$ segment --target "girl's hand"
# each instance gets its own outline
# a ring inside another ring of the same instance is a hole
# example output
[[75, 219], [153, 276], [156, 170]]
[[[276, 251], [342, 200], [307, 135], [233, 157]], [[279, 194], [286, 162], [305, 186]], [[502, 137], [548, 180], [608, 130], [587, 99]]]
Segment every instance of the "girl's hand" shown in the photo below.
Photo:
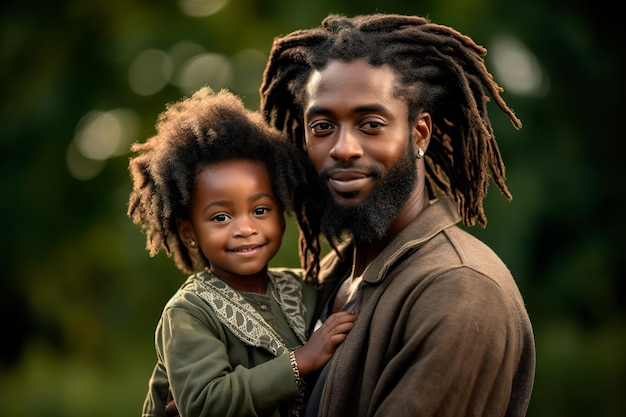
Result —
[[354, 323], [357, 317], [354, 313], [346, 311], [341, 311], [331, 315], [311, 336], [305, 344], [294, 352], [300, 374], [304, 376], [323, 367], [332, 356], [337, 346], [344, 341], [349, 331], [354, 327]]

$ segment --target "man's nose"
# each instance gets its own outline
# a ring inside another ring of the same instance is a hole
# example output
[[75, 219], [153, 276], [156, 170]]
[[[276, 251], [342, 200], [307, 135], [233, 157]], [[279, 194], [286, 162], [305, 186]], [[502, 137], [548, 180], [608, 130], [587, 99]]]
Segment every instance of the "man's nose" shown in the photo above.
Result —
[[337, 134], [336, 141], [329, 153], [332, 158], [339, 161], [346, 162], [357, 159], [363, 156], [363, 150], [357, 134], [349, 129], [341, 129]]

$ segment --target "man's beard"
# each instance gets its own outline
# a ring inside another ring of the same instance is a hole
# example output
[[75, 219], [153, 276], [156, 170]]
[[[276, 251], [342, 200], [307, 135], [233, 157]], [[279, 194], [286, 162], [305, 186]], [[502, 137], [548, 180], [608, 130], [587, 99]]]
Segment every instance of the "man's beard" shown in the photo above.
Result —
[[[351, 235], [358, 243], [370, 243], [384, 238], [391, 224], [395, 219], [400, 209], [411, 193], [417, 179], [416, 167], [414, 154], [409, 147], [398, 162], [388, 173], [387, 177], [380, 182], [363, 202], [355, 206], [339, 205], [330, 194], [327, 183], [327, 177], [323, 176], [326, 203], [320, 229], [329, 241], [338, 242]], [[381, 174], [377, 173], [379, 179]]]

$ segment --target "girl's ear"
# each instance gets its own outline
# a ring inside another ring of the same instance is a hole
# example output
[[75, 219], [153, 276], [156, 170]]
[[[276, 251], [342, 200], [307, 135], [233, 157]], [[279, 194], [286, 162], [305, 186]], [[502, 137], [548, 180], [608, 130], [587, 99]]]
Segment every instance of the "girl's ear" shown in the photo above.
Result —
[[179, 236], [185, 246], [190, 249], [197, 249], [198, 243], [192, 224], [188, 220], [177, 219], [176, 223]]

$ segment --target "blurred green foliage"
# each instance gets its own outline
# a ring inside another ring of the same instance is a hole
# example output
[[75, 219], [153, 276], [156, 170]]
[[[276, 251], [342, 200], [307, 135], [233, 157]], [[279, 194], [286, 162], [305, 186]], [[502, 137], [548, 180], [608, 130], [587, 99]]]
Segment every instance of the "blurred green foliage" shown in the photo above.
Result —
[[[185, 39], [228, 58], [242, 50], [255, 49], [266, 55], [274, 36], [317, 25], [328, 12], [351, 14], [382, 12], [428, 15], [435, 23], [451, 25], [487, 47], [495, 33], [514, 35], [535, 55], [548, 82], [543, 94], [527, 96], [505, 92], [505, 97], [525, 124], [519, 133], [493, 108], [493, 118], [514, 199], [510, 204], [493, 190], [486, 203], [489, 227], [470, 230], [491, 245], [510, 266], [523, 292], [536, 333], [538, 367], [535, 389], [529, 412], [531, 417], [623, 416], [626, 411], [626, 271], [622, 206], [626, 201], [622, 158], [626, 153], [621, 112], [624, 101], [624, 51], [617, 11], [607, 4], [542, 0], [403, 1], [343, 0], [308, 2], [280, 0], [232, 0], [216, 13], [202, 18], [185, 15], [176, 1], [107, 0], [38, 1], [4, 4], [0, 16], [0, 82], [2, 86], [0, 152], [0, 202], [3, 225], [0, 304], [5, 321], [0, 360], [0, 415], [26, 417], [139, 415], [154, 359], [153, 331], [162, 307], [184, 278], [163, 253], [151, 259], [144, 249], [144, 237], [125, 215], [130, 183], [127, 171], [128, 154], [104, 160], [103, 169], [91, 179], [79, 180], [70, 175], [66, 159], [80, 120], [92, 110], [132, 109], [140, 118], [136, 140], [144, 140], [153, 133], [155, 119], [166, 103], [178, 99], [185, 93], [171, 83], [150, 96], [137, 95], [129, 86], [128, 73], [133, 60], [146, 49], [168, 50]], [[274, 264], [296, 266], [295, 229], [290, 226], [283, 249]], [[260, 84], [261, 72], [251, 70], [246, 81]], [[258, 95], [245, 93], [248, 106], [257, 107]]]

